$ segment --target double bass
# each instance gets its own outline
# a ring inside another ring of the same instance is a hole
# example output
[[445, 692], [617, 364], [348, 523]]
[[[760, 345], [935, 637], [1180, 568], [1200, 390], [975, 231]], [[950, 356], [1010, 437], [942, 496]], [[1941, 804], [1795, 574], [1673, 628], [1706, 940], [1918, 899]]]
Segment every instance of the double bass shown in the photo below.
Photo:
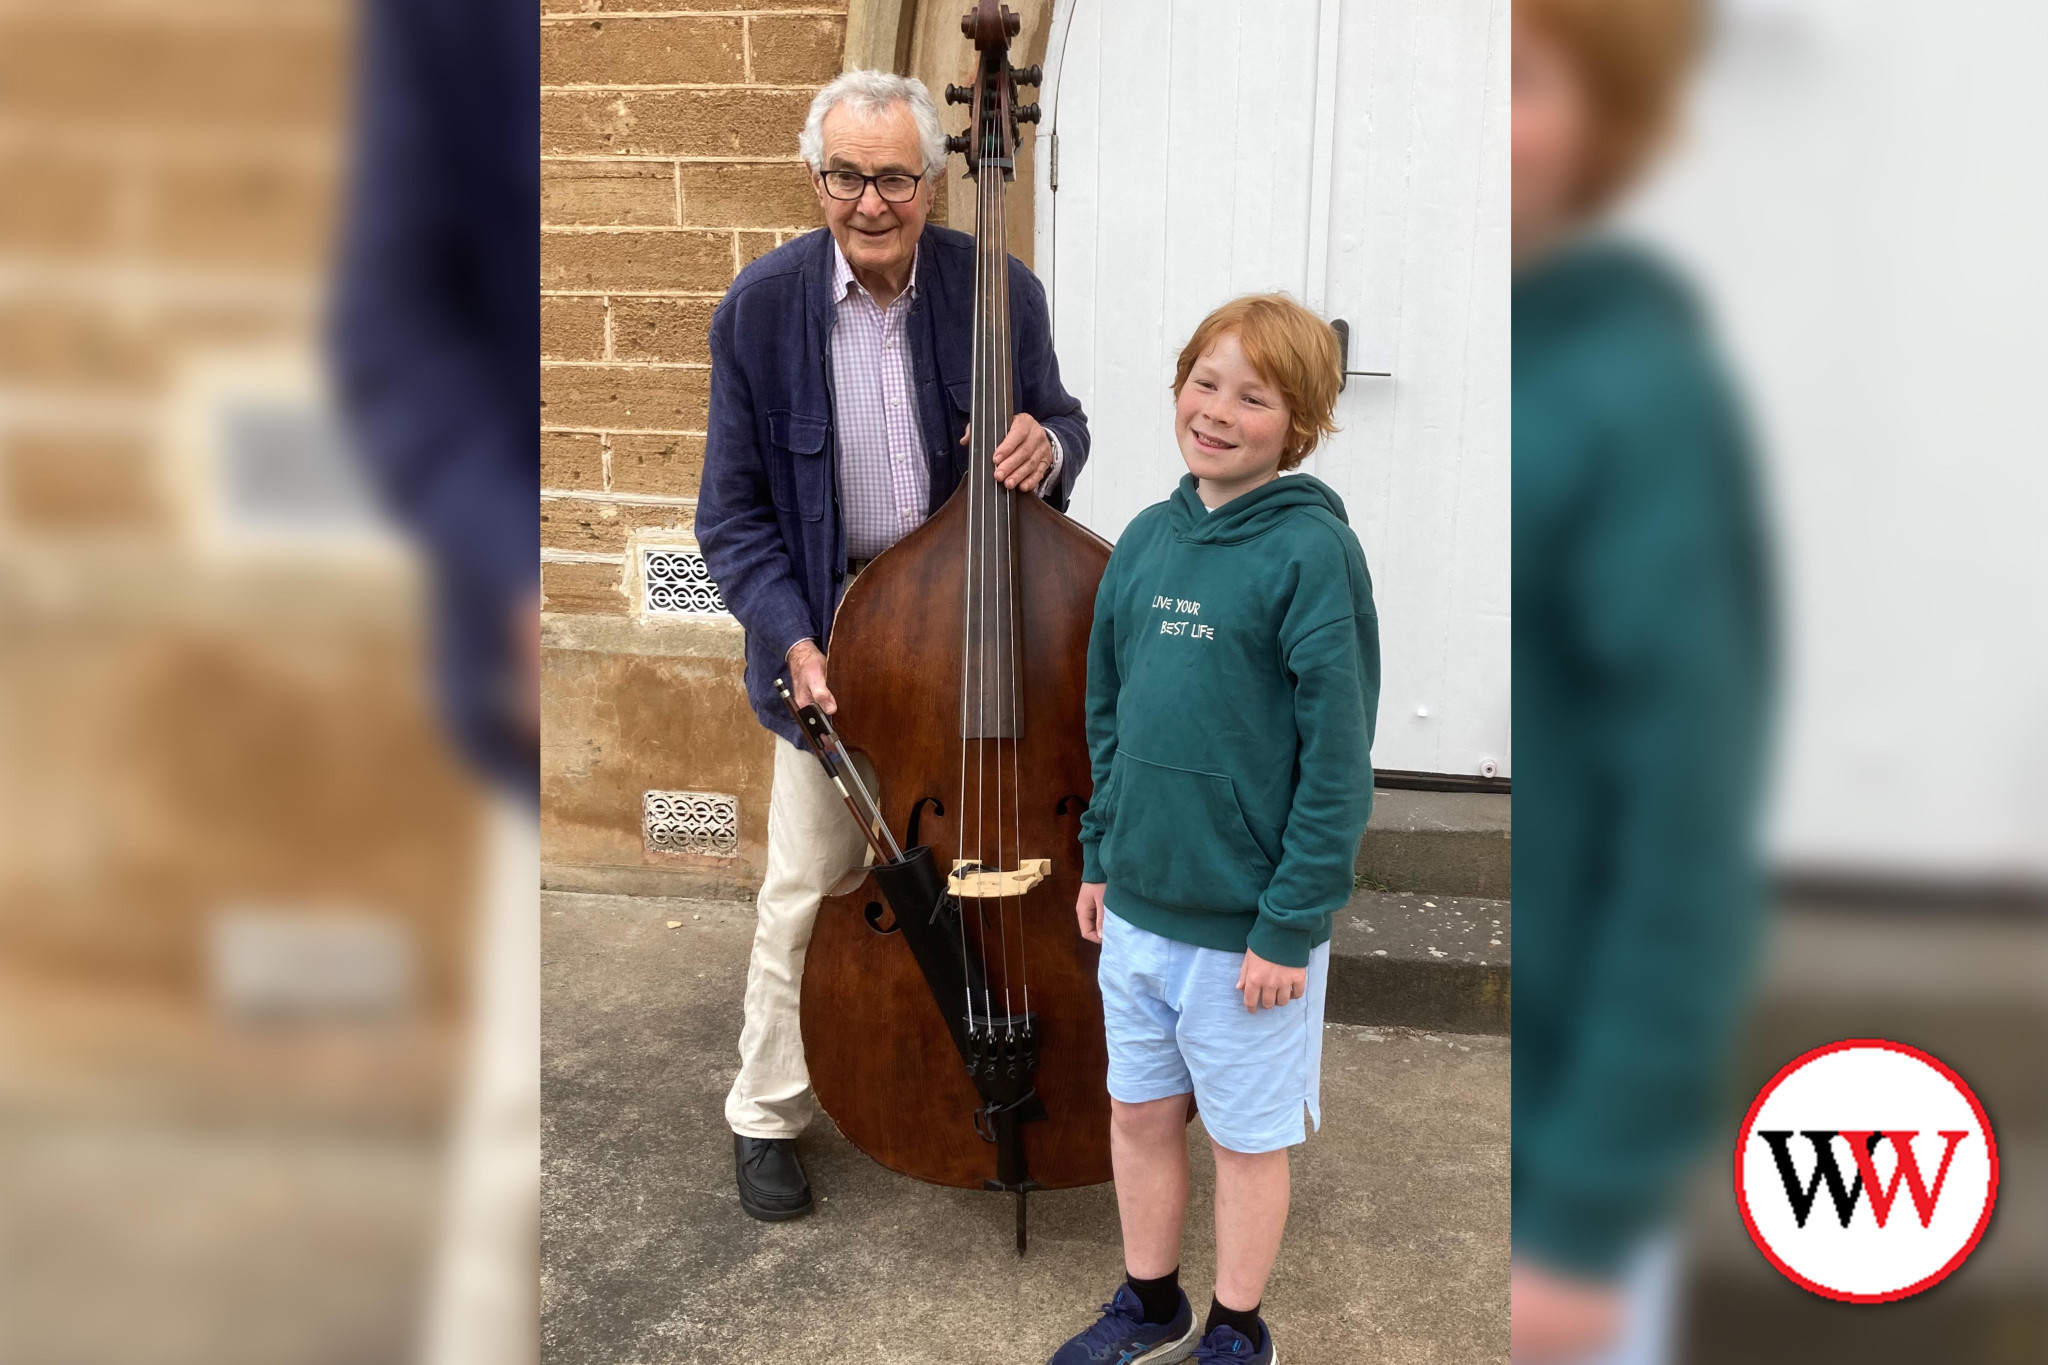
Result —
[[[1015, 1198], [1017, 1252], [1025, 1252], [1027, 1192], [1103, 1183], [1111, 1178], [1105, 1043], [1094, 946], [1079, 937], [1073, 913], [1080, 879], [1079, 821], [1092, 789], [1084, 726], [1087, 637], [1110, 546], [1032, 493], [1001, 487], [991, 457], [1013, 421], [1010, 297], [1004, 202], [1021, 124], [1037, 121], [1037, 106], [1017, 103], [1040, 72], [1011, 68], [1007, 53], [1019, 19], [996, 0], [980, 0], [961, 25], [979, 53], [975, 83], [946, 89], [948, 102], [972, 107], [969, 132], [948, 140], [977, 186], [971, 413], [965, 478], [941, 509], [850, 581], [834, 618], [829, 649], [838, 728], [814, 707], [791, 708], [866, 832], [876, 859], [855, 891], [823, 899], [803, 972], [800, 1025], [816, 1100], [851, 1142], [886, 1167], [933, 1184], [1007, 1192]], [[873, 766], [871, 789], [848, 758], [857, 751]]]

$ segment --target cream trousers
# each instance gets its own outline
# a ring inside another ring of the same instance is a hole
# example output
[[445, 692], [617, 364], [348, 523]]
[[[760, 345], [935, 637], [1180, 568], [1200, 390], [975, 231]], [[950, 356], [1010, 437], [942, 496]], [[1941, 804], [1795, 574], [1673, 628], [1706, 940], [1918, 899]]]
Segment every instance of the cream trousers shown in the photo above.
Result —
[[[836, 889], [850, 890], [869, 855], [865, 840], [835, 787], [811, 753], [777, 739], [769, 809], [766, 875], [757, 899], [757, 923], [750, 959], [739, 1048], [740, 1068], [726, 1102], [726, 1120], [735, 1134], [763, 1138], [791, 1138], [806, 1127], [815, 1111], [803, 1049], [799, 1013], [802, 970], [821, 898]], [[872, 773], [862, 770], [874, 791]]]

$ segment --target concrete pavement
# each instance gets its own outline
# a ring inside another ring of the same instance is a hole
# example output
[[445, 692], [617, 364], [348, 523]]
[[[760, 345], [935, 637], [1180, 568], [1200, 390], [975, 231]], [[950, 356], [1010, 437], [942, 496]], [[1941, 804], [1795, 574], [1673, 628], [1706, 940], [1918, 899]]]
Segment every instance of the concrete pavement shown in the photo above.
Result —
[[[733, 1074], [752, 907], [744, 903], [549, 893], [543, 903], [543, 1358], [551, 1365], [666, 1365], [683, 1362], [1037, 1362], [1087, 1321], [1121, 1274], [1112, 1188], [1034, 1195], [1031, 1255], [1021, 1262], [1010, 1248], [1010, 1204], [1002, 1197], [932, 1187], [883, 1171], [821, 1119], [799, 1144], [822, 1204], [811, 1217], [778, 1226], [753, 1223], [737, 1207], [721, 1101]], [[1295, 1154], [1295, 1209], [1266, 1305], [1288, 1364], [1482, 1365], [1507, 1359], [1509, 1039], [1332, 1025], [1325, 1038], [1324, 1129]], [[1198, 1123], [1184, 1282], [1203, 1308], [1211, 1285], [1211, 1168]]]

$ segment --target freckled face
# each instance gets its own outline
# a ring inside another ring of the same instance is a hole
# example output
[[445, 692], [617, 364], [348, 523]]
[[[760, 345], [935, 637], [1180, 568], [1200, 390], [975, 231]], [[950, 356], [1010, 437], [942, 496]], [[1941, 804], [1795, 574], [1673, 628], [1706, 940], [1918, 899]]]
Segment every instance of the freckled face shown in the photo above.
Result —
[[1278, 390], [1259, 375], [1244, 356], [1236, 332], [1225, 332], [1195, 361], [1176, 401], [1175, 429], [1178, 445], [1189, 470], [1219, 491], [1234, 496], [1276, 477], [1289, 429], [1290, 414]]

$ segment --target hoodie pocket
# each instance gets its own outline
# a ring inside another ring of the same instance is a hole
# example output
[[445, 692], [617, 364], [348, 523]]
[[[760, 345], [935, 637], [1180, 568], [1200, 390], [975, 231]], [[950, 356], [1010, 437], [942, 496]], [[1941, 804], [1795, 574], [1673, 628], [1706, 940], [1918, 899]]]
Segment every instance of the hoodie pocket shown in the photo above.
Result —
[[1120, 749], [1115, 756], [1113, 804], [1101, 855], [1105, 875], [1147, 901], [1190, 909], [1241, 912], [1253, 909], [1269, 883], [1275, 866], [1252, 837], [1229, 776], [1152, 763]]

